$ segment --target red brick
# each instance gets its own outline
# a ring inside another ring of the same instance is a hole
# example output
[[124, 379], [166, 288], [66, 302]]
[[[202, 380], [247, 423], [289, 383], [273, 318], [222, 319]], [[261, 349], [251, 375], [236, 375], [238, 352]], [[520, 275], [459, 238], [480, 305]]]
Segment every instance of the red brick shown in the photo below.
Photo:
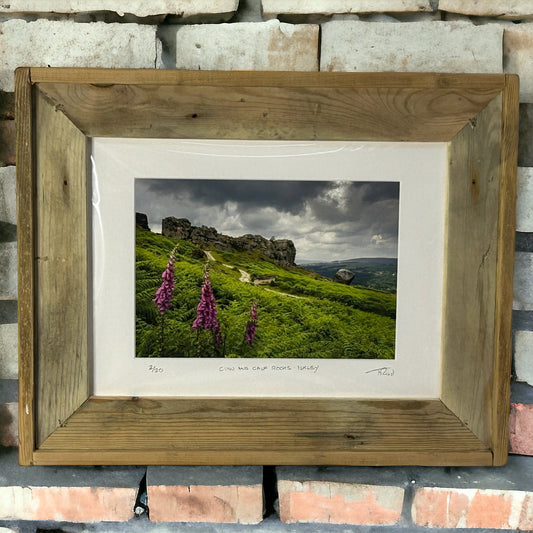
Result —
[[506, 491], [486, 489], [482, 490], [468, 489], [431, 488], [426, 487], [418, 490], [415, 495], [411, 511], [415, 525], [440, 528], [480, 528], [530, 530], [533, 526], [533, 493], [522, 491]]
[[9, 486], [0, 488], [0, 520], [23, 520], [85, 522], [125, 521], [133, 518], [133, 507], [135, 502], [137, 489], [131, 488], [81, 487], [56, 487]]
[[6, 166], [15, 164], [15, 120], [0, 120], [0, 166]]
[[526, 455], [533, 455], [533, 404], [514, 403], [511, 405], [510, 426], [510, 453]]
[[300, 482], [285, 480], [279, 480], [278, 484], [280, 515], [281, 520], [288, 523], [305, 522], [363, 525], [389, 525], [396, 524], [400, 518], [403, 504], [404, 491], [401, 487], [389, 486], [379, 486], [350, 483], [319, 481], [310, 481]]
[[263, 515], [263, 499], [262, 486], [260, 484], [239, 486], [225, 485], [218, 486], [196, 485], [182, 486], [158, 485], [148, 485], [148, 497], [150, 512], [150, 520], [157, 522], [202, 522], [256, 524], [262, 521]]
[[0, 445], [7, 447], [12, 446], [18, 446], [18, 403], [7, 403], [0, 405]]

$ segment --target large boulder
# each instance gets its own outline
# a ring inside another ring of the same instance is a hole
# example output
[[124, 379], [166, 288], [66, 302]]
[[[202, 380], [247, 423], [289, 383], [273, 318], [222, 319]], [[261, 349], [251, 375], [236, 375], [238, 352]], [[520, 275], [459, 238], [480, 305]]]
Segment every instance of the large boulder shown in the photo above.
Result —
[[348, 285], [351, 283], [355, 276], [355, 274], [351, 271], [347, 269], [341, 268], [335, 274], [332, 281]]

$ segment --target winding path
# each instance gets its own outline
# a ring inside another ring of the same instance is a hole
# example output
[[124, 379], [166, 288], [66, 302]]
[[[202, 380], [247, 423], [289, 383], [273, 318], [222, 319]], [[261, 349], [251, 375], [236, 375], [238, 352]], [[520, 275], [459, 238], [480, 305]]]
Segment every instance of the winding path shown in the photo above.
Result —
[[243, 282], [244, 283], [251, 283], [251, 277], [249, 273], [241, 269], [238, 269], [241, 275], [239, 279], [239, 281]]
[[[291, 294], [278, 291], [265, 287], [263, 287], [263, 290], [276, 294], [298, 299], [306, 299], [306, 297], [299, 296]], [[239, 281], [245, 283], [251, 283], [251, 278], [250, 274], [246, 271], [238, 268], [240, 275]], [[204, 254], [205, 254], [209, 261], [215, 262], [217, 261], [210, 251], [204, 250]], [[228, 264], [222, 264], [228, 268], [233, 269], [236, 267]]]

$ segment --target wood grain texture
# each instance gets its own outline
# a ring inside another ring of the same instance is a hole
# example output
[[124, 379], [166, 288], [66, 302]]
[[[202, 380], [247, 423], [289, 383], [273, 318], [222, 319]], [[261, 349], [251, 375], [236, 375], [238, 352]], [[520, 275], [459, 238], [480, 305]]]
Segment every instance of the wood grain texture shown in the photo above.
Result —
[[[19, 201], [23, 263], [18, 284], [22, 284], [21, 409], [29, 408], [21, 423], [21, 462], [27, 464], [218, 464], [491, 465], [504, 463], [508, 403], [510, 308], [513, 198], [517, 101], [516, 78], [496, 75], [211, 72], [75, 69], [28, 69], [18, 71], [19, 132], [17, 138], [21, 176]], [[443, 356], [443, 391], [441, 400], [192, 399], [88, 399], [87, 327], [88, 323], [87, 136], [148, 137], [410, 141], [449, 141], [449, 180]], [[37, 430], [33, 429], [33, 394], [37, 394]]]
[[490, 464], [493, 455], [439, 400], [406, 401], [287, 399], [147, 399], [94, 399], [87, 402], [51, 436], [40, 447], [38, 461], [60, 460], [63, 453], [73, 452], [102, 462], [119, 460], [123, 464], [412, 464], [440, 464], [443, 460], [451, 464], [481, 460], [483, 464]]
[[388, 87], [385, 77], [381, 77], [382, 84], [374, 87], [338, 87], [320, 86], [294, 87], [258, 86], [120, 85], [40, 83], [39, 87], [69, 118], [85, 135], [108, 137], [245, 139], [274, 140], [287, 140], [448, 141], [499, 92], [495, 89], [473, 89], [410, 87]]
[[501, 74], [461, 74], [380, 72], [364, 73], [328, 72], [250, 71], [212, 71], [129, 69], [67, 68], [31, 68], [31, 83], [59, 83], [105, 85], [119, 84], [128, 85], [174, 85], [236, 87], [316, 87], [373, 88], [377, 87], [402, 88], [421, 88], [478, 89], [490, 92], [503, 90], [505, 82], [505, 76]]
[[493, 397], [494, 339], [498, 237], [499, 176], [502, 96], [498, 96], [459, 133], [449, 145], [449, 159], [447, 213], [445, 241], [442, 388], [442, 400], [488, 447], [491, 443], [492, 425], [491, 408]]
[[18, 264], [18, 341], [19, 363], [19, 461], [22, 466], [31, 464], [35, 444], [34, 417], [34, 320], [34, 264], [33, 260], [35, 243], [34, 237], [35, 231], [34, 203], [35, 199], [33, 145], [32, 132], [33, 124], [32, 91], [30, 80], [30, 68], [20, 68], [15, 71], [16, 158], [17, 184], [17, 242]]
[[502, 135], [499, 186], [498, 245], [496, 271], [496, 285], [497, 289], [495, 307], [493, 384], [492, 401], [492, 436], [491, 447], [493, 451], [495, 467], [507, 462], [509, 435], [509, 424], [505, 423], [509, 418], [510, 410], [510, 379], [512, 359], [512, 310], [514, 253], [516, 222], [516, 175], [518, 151], [519, 91], [518, 75], [508, 75], [502, 97]]
[[87, 142], [85, 137], [65, 116], [59, 109], [50, 104], [46, 97], [37, 91], [35, 96], [36, 132], [36, 214], [37, 218], [36, 263], [36, 276], [38, 287], [36, 298], [36, 315], [38, 362], [36, 367], [37, 409], [38, 421], [36, 439], [37, 446], [79, 407], [88, 397], [88, 362], [87, 353], [88, 331], [88, 257], [87, 204]]
[[120, 451], [98, 450], [72, 450], [60, 451], [39, 449], [34, 454], [34, 464], [43, 466], [60, 465], [210, 465], [305, 465], [374, 466], [401, 466], [406, 465], [429, 466], [492, 466], [492, 455], [489, 450], [461, 449], [457, 451], [439, 450], [430, 451], [406, 450], [370, 452], [366, 451], [331, 451], [325, 452], [301, 450], [293, 452], [261, 449], [241, 450], [237, 448], [229, 450], [199, 450], [192, 448], [181, 450], [170, 446], [163, 450], [128, 450]]

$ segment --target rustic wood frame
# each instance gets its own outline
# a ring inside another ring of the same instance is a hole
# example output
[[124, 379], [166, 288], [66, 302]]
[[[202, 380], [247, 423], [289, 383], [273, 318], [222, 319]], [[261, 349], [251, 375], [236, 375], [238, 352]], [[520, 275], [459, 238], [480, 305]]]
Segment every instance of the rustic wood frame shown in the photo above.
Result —
[[[438, 465], [503, 465], [507, 456], [511, 343], [511, 322], [518, 115], [518, 77], [510, 75], [449, 75], [445, 74], [229, 72], [21, 68], [15, 73], [16, 89], [19, 288], [19, 457], [21, 465], [92, 464], [257, 464]], [[92, 136], [291, 140], [439, 141], [448, 143], [448, 178], [442, 356], [442, 397], [424, 400], [141, 398], [89, 398], [88, 362], [89, 242], [87, 189], [88, 139]]]

